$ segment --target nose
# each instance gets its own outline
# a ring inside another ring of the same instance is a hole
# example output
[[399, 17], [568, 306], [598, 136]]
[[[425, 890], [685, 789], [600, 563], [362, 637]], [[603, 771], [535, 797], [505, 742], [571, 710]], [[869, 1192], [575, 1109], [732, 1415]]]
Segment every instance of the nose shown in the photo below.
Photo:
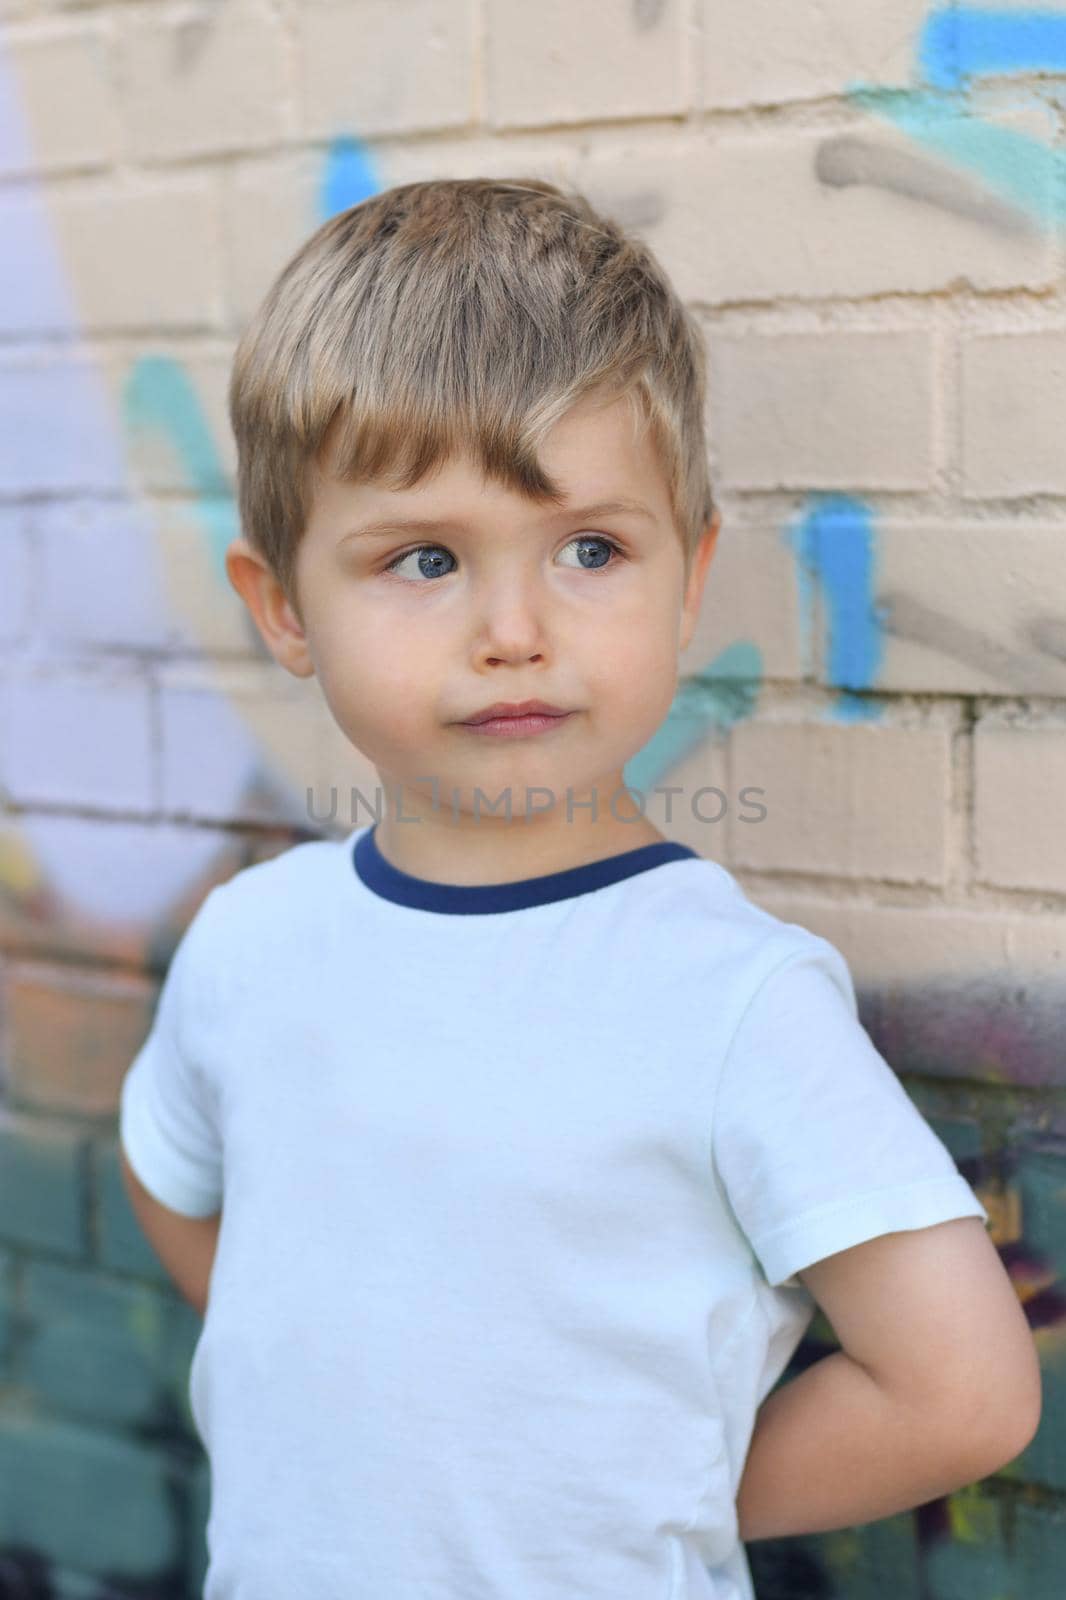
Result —
[[479, 598], [476, 624], [479, 656], [487, 663], [539, 659], [546, 645], [546, 595], [543, 587], [527, 574], [513, 574], [494, 583], [485, 585]]

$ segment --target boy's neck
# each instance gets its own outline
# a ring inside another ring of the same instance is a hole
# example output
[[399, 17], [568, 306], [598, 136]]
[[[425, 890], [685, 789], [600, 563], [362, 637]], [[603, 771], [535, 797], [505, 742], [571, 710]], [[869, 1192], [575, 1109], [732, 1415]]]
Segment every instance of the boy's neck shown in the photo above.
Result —
[[530, 819], [466, 815], [430, 809], [413, 822], [413, 808], [407, 805], [400, 819], [388, 807], [375, 829], [374, 842], [387, 863], [412, 876], [444, 884], [484, 885], [514, 882], [579, 867], [654, 843], [666, 842], [664, 836], [632, 803], [625, 809], [620, 795], [615, 804], [616, 818], [609, 809], [593, 821], [578, 812], [568, 821], [565, 806], [559, 808], [560, 816], [542, 814]]

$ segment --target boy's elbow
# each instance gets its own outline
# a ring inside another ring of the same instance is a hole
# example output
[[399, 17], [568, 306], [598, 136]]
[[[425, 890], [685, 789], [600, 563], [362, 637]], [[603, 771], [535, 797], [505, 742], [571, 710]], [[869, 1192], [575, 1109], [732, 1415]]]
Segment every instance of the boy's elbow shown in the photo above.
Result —
[[1034, 1359], [1035, 1379], [1031, 1387], [1036, 1393], [1026, 1392], [1019, 1398], [1008, 1434], [1009, 1454], [1001, 1465], [1005, 1465], [1024, 1452], [1033, 1441], [1039, 1429], [1042, 1413], [1042, 1386], [1038, 1359]]
[[1038, 1354], [1033, 1344], [1030, 1360], [1025, 1363], [1026, 1369], [1019, 1383], [1000, 1382], [998, 1393], [987, 1384], [974, 1399], [971, 1411], [972, 1427], [970, 1438], [976, 1450], [976, 1469], [972, 1482], [1001, 1470], [1020, 1456], [1030, 1445], [1038, 1432], [1042, 1414], [1042, 1385]]
[[1011, 1430], [1004, 1430], [995, 1448], [991, 1447], [977, 1457], [967, 1482], [975, 1482], [1001, 1471], [1020, 1457], [1033, 1441], [1039, 1426], [1039, 1417], [1033, 1425], [1022, 1428], [1015, 1427]]
[[1042, 1414], [1043, 1395], [1042, 1376], [1038, 1349], [1030, 1331], [1026, 1344], [1020, 1383], [1009, 1408], [1005, 1431], [1012, 1452], [1007, 1459], [1012, 1461], [1031, 1444], [1038, 1431]]

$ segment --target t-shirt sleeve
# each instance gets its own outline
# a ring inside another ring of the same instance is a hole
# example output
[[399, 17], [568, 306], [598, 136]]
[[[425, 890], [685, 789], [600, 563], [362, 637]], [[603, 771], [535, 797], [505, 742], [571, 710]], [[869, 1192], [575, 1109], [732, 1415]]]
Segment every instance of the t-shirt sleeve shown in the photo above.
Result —
[[859, 1021], [853, 982], [844, 956], [829, 942], [811, 934], [812, 943], [776, 965], [760, 984], [736, 1028], [718, 1083], [712, 1133], [714, 1166], [734, 1214], [771, 1286], [804, 1287], [794, 1274], [817, 1260], [884, 1233], [921, 1228], [959, 1217], [988, 1215], [941, 1140], [923, 1118]]
[[222, 1148], [214, 1093], [196, 1053], [196, 1041], [203, 1038], [211, 1007], [211, 974], [203, 944], [206, 905], [216, 891], [212, 890], [190, 923], [171, 960], [159, 996], [152, 1028], [124, 1076], [120, 1093], [119, 1136], [129, 1162], [141, 1182], [157, 1200], [176, 1212], [197, 1217], [211, 1215], [220, 1210], [222, 1198]]

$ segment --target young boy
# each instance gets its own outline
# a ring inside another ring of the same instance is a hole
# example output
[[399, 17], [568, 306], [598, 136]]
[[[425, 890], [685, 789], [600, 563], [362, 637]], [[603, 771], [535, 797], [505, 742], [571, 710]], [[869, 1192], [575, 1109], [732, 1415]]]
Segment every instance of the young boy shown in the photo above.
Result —
[[[838, 1527], [897, 1513], [991, 1472], [1018, 1454], [1035, 1432], [1041, 1399], [1034, 1343], [975, 1196], [859, 1023], [849, 967], [832, 943], [753, 905], [726, 869], [659, 834], [623, 782], [623, 768], [668, 714], [719, 530], [706, 475], [701, 337], [652, 254], [576, 195], [531, 179], [406, 183], [329, 219], [283, 270], [239, 344], [230, 390], [243, 534], [227, 551], [227, 570], [276, 660], [297, 677], [316, 675], [337, 725], [379, 772], [385, 804], [344, 839], [301, 843], [210, 891], [174, 954], [152, 1030], [122, 1085], [121, 1138], [131, 1201], [166, 1264], [206, 1317], [190, 1370], [190, 1400], [213, 1475], [205, 1600], [750, 1600], [744, 1540]], [[843, 1346], [767, 1398], [820, 1304]]]

